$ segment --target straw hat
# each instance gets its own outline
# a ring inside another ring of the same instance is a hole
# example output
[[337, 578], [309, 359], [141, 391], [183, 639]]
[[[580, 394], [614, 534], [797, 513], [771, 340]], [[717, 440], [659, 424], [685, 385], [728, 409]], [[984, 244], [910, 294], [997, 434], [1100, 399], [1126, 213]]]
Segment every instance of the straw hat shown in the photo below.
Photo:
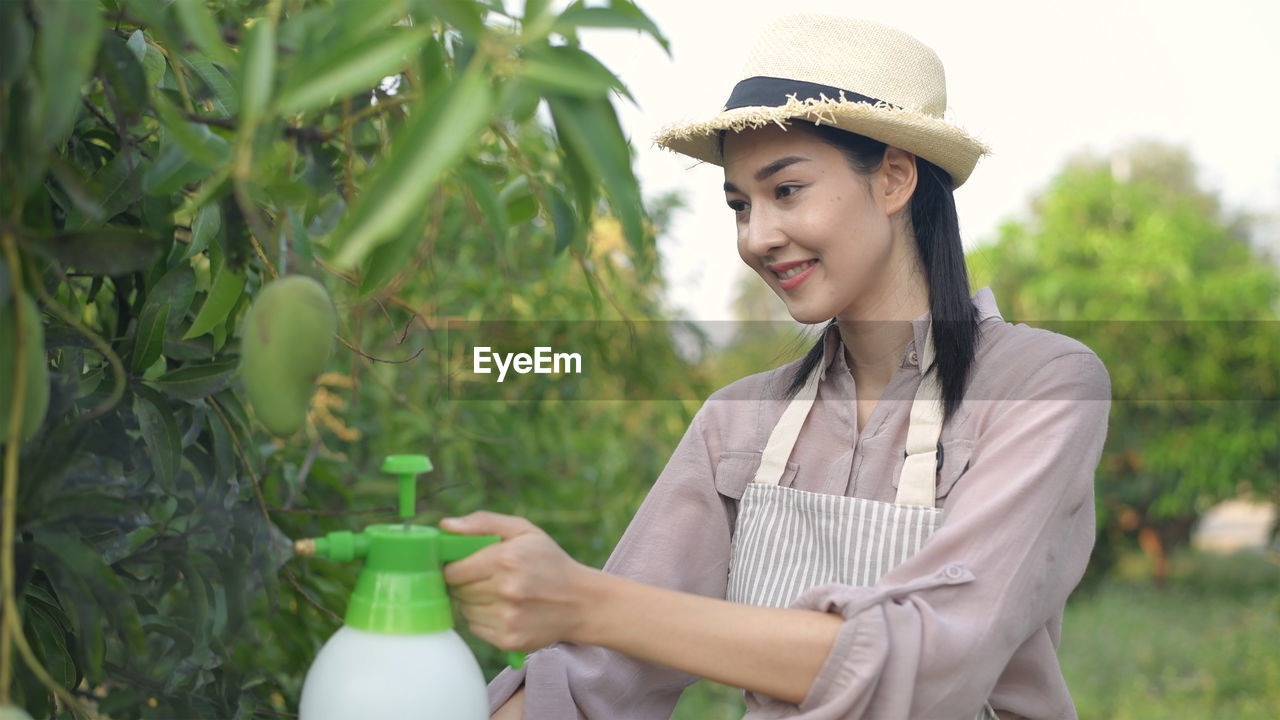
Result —
[[870, 21], [823, 15], [796, 15], [779, 19], [768, 25], [748, 59], [743, 75], [722, 110], [710, 119], [667, 126], [654, 138], [657, 145], [719, 166], [721, 161], [718, 137], [721, 130], [739, 131], [804, 119], [861, 134], [908, 151], [946, 170], [959, 188], [989, 148], [943, 117], [947, 108], [944, 69], [937, 55], [918, 40], [896, 29]]

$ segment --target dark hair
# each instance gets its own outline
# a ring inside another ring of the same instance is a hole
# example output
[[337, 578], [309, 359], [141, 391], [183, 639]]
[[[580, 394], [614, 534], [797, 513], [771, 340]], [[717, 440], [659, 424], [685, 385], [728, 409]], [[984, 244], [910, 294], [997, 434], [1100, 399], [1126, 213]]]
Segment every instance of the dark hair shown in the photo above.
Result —
[[[951, 176], [939, 167], [917, 156], [917, 185], [910, 201], [910, 225], [927, 279], [933, 339], [936, 355], [933, 365], [921, 372], [936, 372], [941, 390], [945, 418], [950, 418], [963, 397], [970, 369], [974, 361], [978, 331], [978, 315], [971, 299]], [[883, 162], [887, 144], [827, 125], [806, 126], [822, 140], [842, 151], [854, 171], [862, 175], [874, 173]], [[802, 360], [787, 390], [787, 395], [795, 395], [822, 359], [824, 343], [820, 338]]]

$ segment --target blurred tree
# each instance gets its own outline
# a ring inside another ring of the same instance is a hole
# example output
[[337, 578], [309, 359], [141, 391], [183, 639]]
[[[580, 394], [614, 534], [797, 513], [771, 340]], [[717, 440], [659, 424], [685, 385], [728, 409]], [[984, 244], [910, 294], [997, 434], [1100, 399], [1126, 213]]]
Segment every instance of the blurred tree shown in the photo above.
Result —
[[1135, 535], [1157, 564], [1157, 574], [1165, 572], [1164, 553], [1187, 539], [1197, 515], [1217, 502], [1245, 492], [1280, 500], [1280, 346], [1276, 323], [1280, 286], [1277, 270], [1250, 249], [1247, 219], [1228, 215], [1215, 195], [1199, 187], [1193, 162], [1184, 150], [1155, 143], [1133, 145], [1109, 158], [1082, 157], [1069, 164], [1033, 203], [1031, 220], [1004, 224], [995, 242], [975, 249], [968, 260], [978, 286], [991, 285], [1006, 317], [1064, 332], [1083, 341], [1099, 354], [1111, 374], [1114, 400], [1108, 440], [1097, 478], [1099, 542], [1092, 571], [1107, 570], [1121, 542]]
[[[601, 559], [683, 430], [702, 389], [664, 333], [639, 322], [660, 316], [656, 251], [613, 102], [628, 93], [615, 76], [577, 45], [579, 27], [631, 28], [666, 43], [650, 19], [629, 0], [563, 6], [529, 0], [518, 15], [499, 2], [475, 0], [164, 0], [14, 0], [0, 3], [0, 309], [16, 321], [0, 349], [12, 391], [41, 380], [51, 388], [47, 411], [24, 393], [4, 392], [3, 573], [3, 626], [0, 630], [0, 705], [12, 699], [38, 717], [276, 717], [293, 711], [304, 670], [343, 612], [354, 569], [321, 562], [288, 562], [288, 539], [391, 519], [394, 491], [375, 471], [387, 452], [428, 452], [438, 468], [423, 484], [424, 521], [485, 506], [529, 513], [586, 561]], [[237, 337], [246, 308], [263, 285], [289, 272], [311, 275], [325, 282], [339, 307], [341, 351], [320, 378], [305, 433], [271, 439], [240, 398]], [[495, 400], [468, 397], [448, 342], [458, 321], [522, 328], [515, 336], [544, 345], [565, 336], [572, 350], [600, 359], [597, 372], [522, 385]], [[23, 359], [38, 335], [18, 308], [30, 298], [38, 307], [48, 374]]]

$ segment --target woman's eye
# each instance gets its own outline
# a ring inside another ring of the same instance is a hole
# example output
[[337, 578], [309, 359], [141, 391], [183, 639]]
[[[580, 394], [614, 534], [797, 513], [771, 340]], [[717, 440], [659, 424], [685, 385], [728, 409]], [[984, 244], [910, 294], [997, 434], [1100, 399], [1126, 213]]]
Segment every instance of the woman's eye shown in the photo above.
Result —
[[744, 211], [747, 207], [747, 202], [740, 200], [727, 200], [728, 207], [736, 213]]
[[781, 198], [789, 197], [793, 195], [801, 189], [799, 185], [779, 185], [775, 191], [776, 197]]

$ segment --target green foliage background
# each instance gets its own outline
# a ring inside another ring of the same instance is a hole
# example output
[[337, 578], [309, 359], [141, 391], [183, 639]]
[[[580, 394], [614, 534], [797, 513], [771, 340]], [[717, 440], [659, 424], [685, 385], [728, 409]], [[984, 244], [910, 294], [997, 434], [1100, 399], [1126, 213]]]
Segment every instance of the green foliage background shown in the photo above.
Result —
[[[706, 346], [696, 329], [645, 322], [664, 318], [656, 237], [664, 212], [647, 213], [613, 104], [628, 97], [625, 86], [576, 42], [580, 27], [618, 28], [666, 40], [632, 1], [574, 2], [557, 14], [545, 0], [528, 0], [517, 15], [483, 0], [97, 0], [3, 0], [0, 14], [0, 312], [25, 293], [40, 304], [52, 400], [33, 437], [5, 437], [1, 693], [38, 717], [275, 717], [294, 712], [304, 670], [339, 621], [355, 568], [290, 558], [288, 540], [392, 519], [394, 486], [376, 470], [387, 453], [426, 452], [438, 468], [420, 484], [421, 523], [483, 507], [529, 516], [583, 562], [601, 564], [705, 395], [724, 382], [784, 362], [806, 345], [791, 328], [743, 332], [723, 353], [690, 363], [687, 348]], [[1121, 555], [1137, 526], [1157, 527], [1174, 547], [1206, 506], [1244, 490], [1276, 499], [1277, 420], [1276, 273], [1246, 245], [1247, 220], [1230, 217], [1198, 185], [1186, 156], [1153, 146], [1133, 153], [1126, 172], [1098, 160], [1073, 164], [1047, 189], [1027, 222], [1011, 223], [970, 259], [978, 284], [993, 285], [1007, 317], [1052, 327], [1084, 340], [1104, 358], [1117, 388], [1111, 436], [1099, 475], [1100, 573]], [[237, 374], [240, 321], [259, 287], [289, 272], [324, 281], [340, 309], [339, 349], [318, 384], [306, 431], [293, 438], [270, 438], [241, 399]], [[455, 376], [459, 327], [507, 333], [524, 344], [569, 344], [611, 371], [520, 386], [503, 398], [481, 399]], [[681, 717], [711, 717], [712, 708], [737, 707], [732, 690], [714, 688], [686, 697]], [[488, 675], [502, 663], [495, 650], [473, 642]]]
[[[1094, 579], [1102, 577], [1143, 527], [1151, 529], [1166, 551], [1187, 543], [1197, 517], [1220, 501], [1240, 496], [1280, 502], [1280, 276], [1276, 264], [1250, 245], [1251, 218], [1226, 213], [1213, 193], [1201, 189], [1192, 160], [1184, 150], [1157, 143], [1138, 143], [1107, 158], [1082, 156], [1069, 164], [1036, 199], [1029, 220], [1006, 222], [994, 242], [977, 248], [968, 259], [978, 285], [991, 285], [1006, 318], [1052, 329], [1076, 337], [1097, 352], [1112, 376], [1113, 402], [1107, 443], [1096, 479], [1100, 532], [1090, 572]], [[1162, 557], [1157, 575], [1168, 574]]]

